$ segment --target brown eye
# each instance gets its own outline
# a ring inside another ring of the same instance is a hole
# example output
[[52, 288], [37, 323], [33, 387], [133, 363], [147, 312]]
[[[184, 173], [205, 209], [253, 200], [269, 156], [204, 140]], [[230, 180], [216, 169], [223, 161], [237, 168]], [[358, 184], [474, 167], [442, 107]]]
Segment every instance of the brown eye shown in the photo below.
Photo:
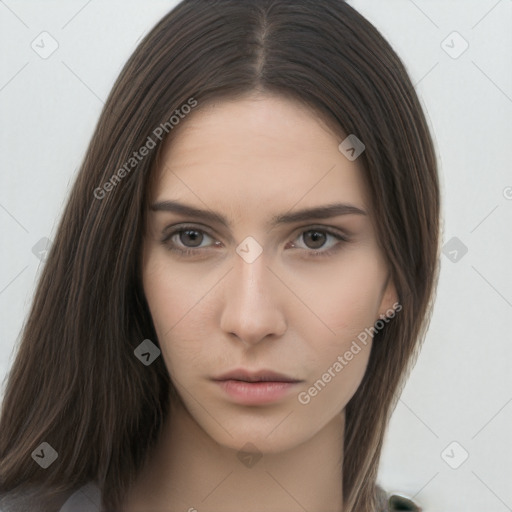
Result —
[[203, 235], [200, 231], [193, 229], [188, 229], [179, 231], [179, 239], [182, 244], [187, 247], [196, 247], [200, 246], [203, 239]]
[[166, 248], [175, 253], [186, 255], [197, 255], [204, 250], [219, 245], [212, 236], [203, 230], [192, 226], [183, 226], [164, 236], [161, 242]]
[[317, 230], [311, 230], [303, 233], [303, 239], [306, 244], [308, 248], [314, 249], [318, 249], [322, 247], [325, 243], [326, 239], [326, 235], [322, 232]]
[[[344, 243], [348, 242], [350, 240], [345, 235], [339, 232], [328, 229], [313, 228], [305, 231], [302, 231], [292, 244], [294, 248], [303, 249], [305, 257], [312, 257], [331, 256], [341, 249]], [[331, 243], [329, 243], [329, 239], [331, 239]]]

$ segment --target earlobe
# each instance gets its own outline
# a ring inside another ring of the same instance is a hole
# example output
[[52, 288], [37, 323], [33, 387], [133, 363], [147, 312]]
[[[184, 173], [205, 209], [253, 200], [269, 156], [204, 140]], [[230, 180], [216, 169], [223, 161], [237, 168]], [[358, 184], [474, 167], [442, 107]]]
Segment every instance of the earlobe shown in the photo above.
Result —
[[382, 319], [389, 318], [393, 318], [397, 312], [401, 310], [402, 306], [399, 302], [398, 295], [393, 281], [390, 274], [388, 274], [388, 277], [384, 285], [384, 289], [379, 309], [379, 318]]

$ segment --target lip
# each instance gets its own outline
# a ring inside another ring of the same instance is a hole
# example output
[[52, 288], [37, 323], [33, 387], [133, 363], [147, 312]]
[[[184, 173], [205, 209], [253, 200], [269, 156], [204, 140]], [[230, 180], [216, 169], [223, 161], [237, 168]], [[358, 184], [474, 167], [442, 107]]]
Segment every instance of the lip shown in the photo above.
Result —
[[235, 402], [245, 405], [255, 405], [276, 402], [286, 397], [302, 380], [296, 379], [283, 374], [268, 370], [263, 370], [251, 372], [243, 369], [239, 369], [227, 373], [213, 379], [213, 380], [222, 390], [226, 394]]
[[294, 383], [300, 382], [300, 380], [288, 376], [284, 374], [278, 373], [271, 370], [265, 370], [251, 371], [243, 369], [235, 369], [220, 376], [213, 379], [213, 380], [220, 381], [234, 380], [248, 382], [285, 382]]

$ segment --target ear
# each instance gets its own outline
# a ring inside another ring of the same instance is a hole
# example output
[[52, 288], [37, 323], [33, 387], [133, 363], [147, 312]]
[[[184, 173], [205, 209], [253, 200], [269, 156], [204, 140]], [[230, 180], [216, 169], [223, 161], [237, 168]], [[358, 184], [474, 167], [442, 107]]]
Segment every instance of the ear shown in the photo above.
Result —
[[387, 279], [383, 287], [382, 296], [379, 308], [379, 318], [391, 317], [394, 316], [393, 311], [398, 311], [403, 307], [399, 304], [398, 295], [395, 286], [390, 274], [389, 273]]

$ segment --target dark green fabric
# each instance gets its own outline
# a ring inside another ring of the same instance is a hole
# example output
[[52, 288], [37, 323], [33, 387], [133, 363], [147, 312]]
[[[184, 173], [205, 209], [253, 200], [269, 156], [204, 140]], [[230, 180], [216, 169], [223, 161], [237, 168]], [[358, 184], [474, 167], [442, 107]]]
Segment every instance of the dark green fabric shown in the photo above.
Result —
[[378, 485], [376, 489], [377, 505], [377, 512], [397, 512], [401, 511], [418, 512], [422, 510], [418, 503], [414, 502], [412, 499], [400, 494], [388, 494]]
[[411, 499], [407, 497], [393, 494], [389, 497], [388, 502], [388, 507], [389, 511], [407, 511], [420, 512], [421, 510], [417, 504]]

